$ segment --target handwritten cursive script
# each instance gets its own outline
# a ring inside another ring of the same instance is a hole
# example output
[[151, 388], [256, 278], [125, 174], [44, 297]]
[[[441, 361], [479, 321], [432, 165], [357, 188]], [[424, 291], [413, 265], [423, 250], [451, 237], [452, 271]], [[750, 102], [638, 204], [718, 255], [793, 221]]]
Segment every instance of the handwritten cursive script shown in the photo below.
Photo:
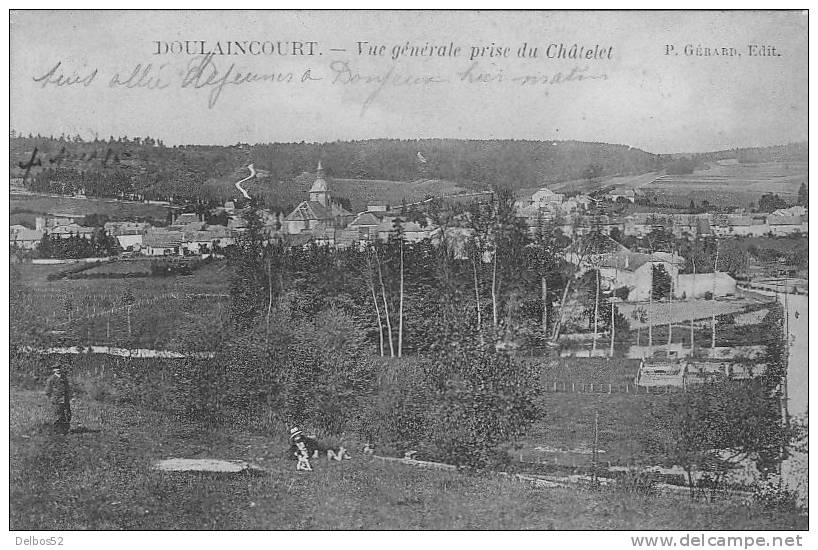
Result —
[[33, 80], [41, 85], [41, 88], [46, 88], [47, 86], [64, 87], [80, 85], [86, 87], [90, 86], [98, 74], [98, 70], [95, 68], [85, 75], [81, 75], [74, 71], [67, 73], [61, 69], [62, 61], [55, 64], [51, 69], [44, 74], [38, 77], [33, 77]]
[[333, 61], [330, 65], [332, 76], [331, 83], [335, 85], [374, 85], [375, 87], [363, 102], [360, 114], [362, 116], [386, 87], [426, 86], [450, 82], [449, 79], [435, 75], [418, 75], [398, 73], [394, 64], [386, 72], [375, 74], [363, 74], [352, 68], [347, 61]]
[[[214, 54], [210, 53], [191, 60], [181, 83], [181, 88], [209, 89], [208, 107], [213, 109], [226, 86], [231, 85], [236, 86], [251, 83], [263, 82], [284, 83], [292, 83], [295, 79], [295, 75], [291, 72], [273, 72], [269, 73], [241, 72], [236, 69], [235, 63], [231, 63], [226, 69], [220, 71], [214, 60]], [[309, 70], [301, 78], [302, 83], [310, 72]], [[308, 78], [314, 80], [317, 78]]]
[[[204, 90], [207, 94], [207, 108], [213, 110], [229, 87], [259, 84], [288, 85], [306, 85], [319, 81], [329, 86], [360, 88], [365, 95], [361, 105], [360, 116], [364, 116], [386, 89], [430, 88], [434, 86], [515, 86], [528, 88], [541, 87], [547, 95], [547, 89], [556, 85], [608, 80], [608, 75], [603, 72], [592, 72], [588, 66], [575, 66], [567, 70], [544, 73], [537, 72], [511, 73], [492, 65], [488, 67], [475, 61], [448, 74], [414, 73], [399, 70], [399, 64], [394, 63], [381, 71], [365, 72], [347, 60], [333, 60], [324, 69], [307, 67], [297, 71], [257, 72], [237, 68], [235, 63], [222, 61], [210, 53], [191, 58], [184, 67], [174, 69], [172, 64], [137, 63], [128, 70], [113, 72], [107, 84], [110, 89], [132, 89], [160, 91], [173, 87], [192, 90]], [[38, 87], [59, 89], [88, 87], [95, 83], [99, 72], [97, 68], [66, 69], [60, 60], [48, 70], [31, 78]]]

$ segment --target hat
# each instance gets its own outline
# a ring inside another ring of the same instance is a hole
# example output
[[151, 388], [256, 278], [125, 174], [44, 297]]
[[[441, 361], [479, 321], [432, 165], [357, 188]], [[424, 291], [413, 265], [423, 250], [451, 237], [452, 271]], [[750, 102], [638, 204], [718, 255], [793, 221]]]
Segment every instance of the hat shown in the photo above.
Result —
[[54, 364], [56, 365], [52, 365], [51, 370], [54, 371], [61, 370], [61, 366], [58, 364]]
[[302, 434], [302, 432], [299, 428], [295, 427], [294, 427], [290, 429], [290, 438], [294, 438], [294, 437]]

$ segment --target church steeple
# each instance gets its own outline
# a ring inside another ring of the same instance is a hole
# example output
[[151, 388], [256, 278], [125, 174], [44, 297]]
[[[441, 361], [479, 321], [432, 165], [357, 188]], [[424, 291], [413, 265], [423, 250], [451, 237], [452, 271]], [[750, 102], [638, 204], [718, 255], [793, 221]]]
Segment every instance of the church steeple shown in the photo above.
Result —
[[324, 178], [324, 172], [320, 159], [317, 168], [316, 179], [311, 188], [309, 193], [310, 201], [318, 202], [325, 207], [330, 208], [330, 195], [327, 183]]

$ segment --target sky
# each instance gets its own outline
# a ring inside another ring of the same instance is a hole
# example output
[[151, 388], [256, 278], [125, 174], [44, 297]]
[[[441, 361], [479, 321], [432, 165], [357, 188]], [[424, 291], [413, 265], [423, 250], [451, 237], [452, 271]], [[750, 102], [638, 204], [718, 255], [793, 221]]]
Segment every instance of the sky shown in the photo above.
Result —
[[[655, 153], [696, 152], [807, 141], [807, 16], [800, 12], [633, 12], [193, 11], [16, 11], [11, 14], [11, 127], [25, 134], [99, 136], [150, 136], [171, 144], [220, 144], [303, 141], [312, 142], [375, 138], [432, 138], [574, 140], [625, 144]], [[273, 54], [203, 56], [200, 52], [233, 41], [274, 49]], [[568, 52], [573, 44], [597, 52], [596, 59], [549, 59], [561, 44]], [[436, 46], [435, 55], [391, 57], [393, 47], [407, 44]], [[295, 42], [315, 42], [312, 56], [279, 55], [278, 42], [289, 52]], [[134, 70], [146, 79], [160, 77], [161, 89], [123, 85]], [[174, 41], [193, 43], [190, 53], [155, 54]], [[384, 47], [382, 55], [358, 55], [358, 42]], [[733, 48], [737, 56], [694, 55], [698, 51]], [[517, 56], [522, 45], [539, 50], [536, 58]], [[750, 56], [750, 44], [757, 45], [755, 52], [778, 54]]]

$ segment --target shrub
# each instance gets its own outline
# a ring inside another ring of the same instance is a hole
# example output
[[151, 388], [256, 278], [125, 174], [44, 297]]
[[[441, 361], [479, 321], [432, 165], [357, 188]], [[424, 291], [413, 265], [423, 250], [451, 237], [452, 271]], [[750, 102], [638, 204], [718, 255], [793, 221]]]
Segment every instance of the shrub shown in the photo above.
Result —
[[534, 401], [539, 383], [534, 367], [505, 354], [495, 352], [488, 347], [469, 347], [458, 357], [437, 356], [431, 363], [439, 369], [453, 369], [455, 372], [438, 392], [432, 430], [432, 440], [441, 458], [446, 462], [470, 468], [496, 467], [506, 464], [510, 459], [508, 448], [540, 414]]
[[654, 495], [656, 492], [656, 484], [659, 480], [655, 473], [637, 469], [628, 469], [618, 481], [617, 485], [622, 488], [625, 492], [643, 495]]
[[380, 453], [401, 455], [408, 450], [417, 450], [419, 458], [433, 458], [437, 454], [429, 441], [434, 403], [434, 392], [420, 362], [415, 360], [405, 360], [401, 361], [385, 359], [377, 366], [380, 376], [372, 396], [363, 402], [361, 413], [355, 424], [355, 430], [364, 441], [377, 444]]
[[754, 503], [766, 509], [774, 509], [791, 513], [800, 511], [799, 496], [797, 492], [785, 486], [780, 485], [779, 481], [775, 479], [769, 479], [764, 482], [756, 485], [753, 492], [753, 499]]

